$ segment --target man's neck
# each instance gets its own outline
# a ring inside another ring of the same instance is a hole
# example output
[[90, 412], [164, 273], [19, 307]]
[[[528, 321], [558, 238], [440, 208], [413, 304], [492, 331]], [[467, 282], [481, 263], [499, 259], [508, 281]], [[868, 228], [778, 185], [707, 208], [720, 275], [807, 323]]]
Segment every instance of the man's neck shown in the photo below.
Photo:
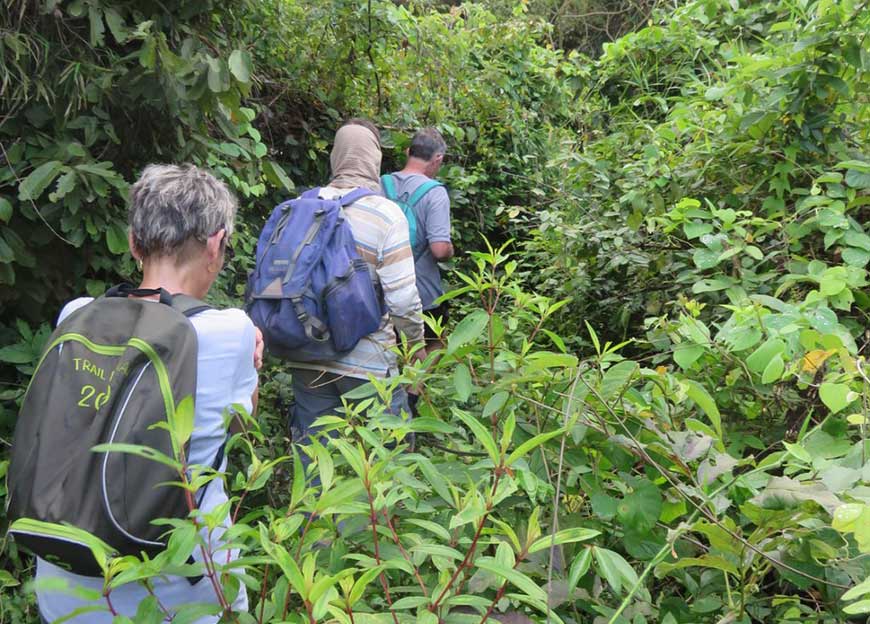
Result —
[[411, 175], [412, 174], [424, 175], [428, 176], [426, 172], [428, 163], [415, 158], [409, 158], [404, 168], [399, 173]]

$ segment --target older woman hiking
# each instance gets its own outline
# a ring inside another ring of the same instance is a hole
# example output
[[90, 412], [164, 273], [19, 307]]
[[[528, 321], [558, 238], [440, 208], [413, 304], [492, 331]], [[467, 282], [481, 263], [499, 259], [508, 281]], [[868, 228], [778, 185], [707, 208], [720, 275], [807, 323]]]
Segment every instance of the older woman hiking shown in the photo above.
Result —
[[[225, 251], [234, 226], [237, 202], [227, 187], [208, 172], [194, 166], [149, 165], [131, 189], [129, 215], [131, 252], [143, 272], [138, 288], [128, 287], [123, 294], [137, 299], [148, 308], [162, 304], [167, 293], [179, 299], [179, 294], [198, 299], [205, 297], [223, 266]], [[262, 362], [262, 341], [257, 330], [242, 310], [207, 308], [188, 317], [195, 332], [195, 391], [194, 426], [187, 451], [186, 464], [224, 468], [223, 449], [227, 436], [225, 413], [232, 404], [239, 404], [252, 414], [256, 405], [258, 381], [256, 371]], [[166, 618], [172, 616], [180, 606], [201, 603], [216, 604], [218, 600], [214, 577], [199, 580], [167, 575], [148, 579], [146, 583], [131, 582], [112, 589], [108, 601], [104, 596], [103, 578], [76, 574], [41, 558], [37, 560], [37, 597], [42, 620], [51, 622], [64, 617], [66, 622], [96, 624], [111, 622], [115, 614], [135, 619], [140, 602], [153, 596]], [[201, 512], [213, 510], [228, 500], [222, 479], [214, 479], [196, 494]], [[218, 622], [220, 610], [247, 611], [247, 597], [243, 584], [235, 597], [224, 597], [221, 605], [211, 609], [214, 614], [196, 619], [199, 624]], [[83, 297], [67, 304], [60, 313], [60, 322], [75, 314], [84, 314], [92, 299]], [[205, 527], [201, 532], [213, 549], [219, 549], [222, 530], [208, 532]], [[236, 554], [221, 550], [218, 563], [225, 563]], [[191, 556], [195, 563], [205, 556], [201, 548], [194, 548]], [[70, 590], [60, 592], [54, 588], [65, 584]], [[107, 380], [109, 374], [104, 372], [96, 378]], [[97, 598], [84, 599], [87, 593]]]

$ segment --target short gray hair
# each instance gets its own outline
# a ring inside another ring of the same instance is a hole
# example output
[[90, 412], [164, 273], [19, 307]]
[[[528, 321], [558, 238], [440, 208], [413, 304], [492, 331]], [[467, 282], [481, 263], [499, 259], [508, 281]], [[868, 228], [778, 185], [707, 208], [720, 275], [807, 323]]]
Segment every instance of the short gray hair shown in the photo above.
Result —
[[412, 139], [408, 152], [409, 156], [417, 158], [428, 162], [437, 155], [446, 153], [446, 144], [444, 138], [438, 130], [432, 127], [420, 129]]
[[153, 164], [147, 166], [139, 179], [130, 189], [130, 205], [128, 215], [134, 246], [143, 257], [154, 255], [179, 255], [188, 242], [195, 241], [204, 244], [208, 238], [223, 228], [227, 231], [227, 239], [232, 234], [237, 206], [237, 201], [226, 185], [208, 171], [189, 164], [179, 165], [161, 165]]

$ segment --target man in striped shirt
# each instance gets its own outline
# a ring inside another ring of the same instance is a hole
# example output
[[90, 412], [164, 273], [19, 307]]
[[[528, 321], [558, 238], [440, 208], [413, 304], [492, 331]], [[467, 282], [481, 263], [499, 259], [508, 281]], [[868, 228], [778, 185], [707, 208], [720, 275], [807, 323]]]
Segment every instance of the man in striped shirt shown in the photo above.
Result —
[[[378, 195], [368, 195], [345, 208], [345, 214], [354, 236], [358, 252], [368, 265], [372, 278], [383, 294], [386, 310], [379, 329], [363, 338], [353, 350], [335, 360], [311, 362], [290, 362], [295, 405], [291, 420], [291, 430], [294, 441], [304, 443], [312, 432], [311, 425], [318, 417], [334, 413], [342, 406], [341, 395], [367, 382], [370, 376], [385, 379], [398, 374], [397, 359], [393, 349], [396, 345], [396, 332], [404, 333], [410, 344], [422, 342], [424, 333], [421, 302], [416, 286], [416, 276], [407, 220], [398, 205]], [[320, 197], [328, 199], [341, 197], [360, 187], [380, 192], [381, 152], [377, 128], [367, 120], [351, 119], [338, 130], [330, 159], [332, 175], [329, 185], [321, 188]], [[390, 412], [398, 415], [402, 410], [408, 412], [407, 395], [403, 387], [398, 387], [393, 393]]]

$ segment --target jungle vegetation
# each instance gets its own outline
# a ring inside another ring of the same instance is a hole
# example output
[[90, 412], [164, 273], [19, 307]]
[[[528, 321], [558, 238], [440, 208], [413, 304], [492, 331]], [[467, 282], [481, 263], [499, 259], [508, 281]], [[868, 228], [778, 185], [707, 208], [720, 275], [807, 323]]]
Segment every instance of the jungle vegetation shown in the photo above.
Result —
[[[507, 611], [535, 622], [610, 624], [866, 623], [870, 609], [870, 372], [867, 367], [870, 240], [870, 8], [865, 0], [508, 1], [262, 0], [188, 2], [147, 0], [0, 0], [0, 478], [4, 475], [19, 402], [62, 301], [137, 276], [126, 242], [126, 190], [147, 162], [188, 161], [209, 167], [235, 190], [242, 204], [234, 256], [211, 294], [216, 305], [240, 305], [259, 227], [276, 203], [326, 179], [331, 135], [346, 116], [369, 116], [385, 131], [385, 171], [397, 165], [415, 127], [435, 124], [449, 140], [442, 178], [451, 190], [457, 258], [447, 276], [454, 313], [440, 360], [406, 364], [401, 382], [423, 383], [422, 417], [409, 422], [378, 413], [385, 388], [371, 387], [372, 416], [353, 410], [326, 420], [340, 434], [327, 445], [294, 452], [287, 436], [288, 376], [277, 359], [269, 361], [261, 379], [261, 411], [250, 431], [230, 442], [231, 467], [225, 478], [232, 492], [233, 542], [247, 558], [243, 576], [231, 575], [216, 562], [215, 585], [225, 605], [244, 582], [252, 602], [249, 614], [226, 614], [227, 622], [482, 623]], [[0, 623], [38, 622], [30, 582], [34, 563], [6, 539], [0, 557]], [[208, 517], [176, 522], [168, 551], [152, 562], [106, 558], [106, 589], [177, 567], [199, 543], [195, 523], [218, 523]], [[297, 452], [309, 452], [321, 488], [307, 483]], [[146, 600], [135, 622], [162, 622], [159, 604]], [[414, 452], [391, 444], [413, 430], [420, 442]], [[172, 621], [189, 622], [202, 612], [193, 607]]]

